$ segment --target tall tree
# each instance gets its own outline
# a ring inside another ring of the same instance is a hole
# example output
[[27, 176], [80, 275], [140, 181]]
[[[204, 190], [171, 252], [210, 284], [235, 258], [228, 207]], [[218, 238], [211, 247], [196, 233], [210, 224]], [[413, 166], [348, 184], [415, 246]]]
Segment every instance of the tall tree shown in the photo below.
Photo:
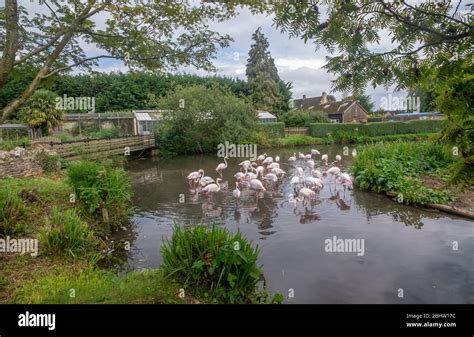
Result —
[[[88, 71], [102, 59], [120, 59], [132, 69], [145, 69], [153, 71], [162, 71], [166, 69], [173, 69], [180, 65], [191, 65], [208, 70], [214, 69], [211, 61], [218, 48], [228, 46], [230, 37], [208, 29], [208, 21], [223, 21], [235, 15], [235, 8], [240, 2], [250, 4], [252, 9], [259, 10], [265, 6], [255, 1], [245, 1], [215, 2], [203, 1], [197, 4], [193, 0], [169, 1], [82, 0], [47, 1], [42, 0], [37, 3], [47, 11], [32, 15], [23, 7], [18, 5], [17, 0], [6, 0], [4, 8], [0, 8], [0, 46], [2, 53], [0, 60], [0, 90], [14, 67], [27, 63], [33, 64], [38, 70], [29, 85], [22, 93], [3, 108], [0, 123], [4, 121], [33, 94], [45, 79], [55, 74], [77, 68]], [[96, 56], [87, 56], [82, 47], [85, 42], [104, 53]], [[107, 18], [104, 29], [98, 28], [94, 20], [100, 14]]]
[[[447, 123], [441, 133], [441, 141], [454, 145], [459, 150], [460, 156], [457, 166], [458, 176], [472, 177], [474, 170], [474, 121], [472, 93], [465, 89], [473, 87], [474, 71], [472, 43], [474, 38], [473, 17], [474, 4], [465, 0], [417, 2], [401, 0], [389, 1], [304, 0], [300, 1], [291, 0], [275, 4], [275, 23], [281, 30], [289, 32], [291, 36], [299, 36], [305, 41], [312, 40], [318, 47], [323, 46], [332, 54], [338, 52], [336, 56], [329, 57], [325, 68], [339, 76], [333, 83], [333, 90], [339, 91], [358, 90], [370, 82], [374, 87], [381, 85], [388, 87], [395, 84], [398, 89], [414, 90], [419, 84], [424, 90], [436, 93], [435, 103], [437, 108], [447, 116]], [[377, 46], [388, 34], [393, 46], [382, 52]]]
[[273, 59], [268, 49], [269, 45], [268, 41], [263, 34], [260, 27], [253, 33], [252, 38], [254, 42], [251, 46], [247, 61], [246, 72], [249, 90], [254, 107], [258, 109], [281, 110], [285, 111], [288, 110], [288, 103], [291, 98], [291, 83], [285, 83], [280, 78]]

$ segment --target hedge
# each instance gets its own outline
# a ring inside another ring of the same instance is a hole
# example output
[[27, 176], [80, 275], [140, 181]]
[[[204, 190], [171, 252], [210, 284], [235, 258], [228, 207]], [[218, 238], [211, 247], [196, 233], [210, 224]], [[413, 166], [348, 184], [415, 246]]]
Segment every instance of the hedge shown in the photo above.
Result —
[[278, 122], [274, 123], [263, 123], [259, 124], [259, 126], [260, 130], [264, 132], [271, 138], [275, 138], [284, 137], [285, 135], [285, 123], [281, 122]]
[[356, 133], [361, 135], [370, 136], [377, 136], [401, 134], [426, 133], [432, 133], [440, 131], [442, 127], [443, 120], [411, 120], [413, 121], [401, 122], [396, 121], [382, 122], [378, 122], [363, 124], [358, 123], [336, 124], [314, 123], [310, 125], [310, 134], [315, 137], [325, 137], [328, 133], [341, 132]]

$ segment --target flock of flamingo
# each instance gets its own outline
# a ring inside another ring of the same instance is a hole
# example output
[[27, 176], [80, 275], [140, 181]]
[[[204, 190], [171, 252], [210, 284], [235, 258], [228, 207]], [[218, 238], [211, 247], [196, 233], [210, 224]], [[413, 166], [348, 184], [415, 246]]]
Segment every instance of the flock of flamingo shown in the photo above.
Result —
[[[294, 193], [289, 195], [288, 201], [296, 208], [298, 202], [306, 203], [314, 201], [326, 184], [340, 184], [344, 190], [353, 188], [352, 180], [349, 174], [342, 171], [340, 167], [342, 160], [341, 155], [336, 155], [334, 161], [329, 164], [329, 158], [327, 154], [321, 154], [317, 149], [312, 149], [310, 154], [294, 153], [287, 162], [295, 167], [295, 174], [289, 179]], [[258, 207], [258, 201], [266, 191], [275, 190], [287, 174], [280, 166], [280, 158], [278, 154], [274, 159], [265, 153], [257, 157], [256, 161], [245, 160], [239, 164], [239, 171], [234, 174], [235, 182], [235, 188], [232, 193], [236, 200], [240, 198], [242, 189], [249, 189], [255, 191], [256, 202]], [[206, 193], [211, 203], [214, 195], [222, 190], [223, 172], [228, 168], [227, 157], [225, 157], [224, 162], [215, 167], [219, 177], [214, 180], [211, 176], [204, 176], [204, 170], [200, 169], [190, 173], [186, 178], [190, 188], [197, 193]], [[356, 156], [355, 149], [351, 155]]]

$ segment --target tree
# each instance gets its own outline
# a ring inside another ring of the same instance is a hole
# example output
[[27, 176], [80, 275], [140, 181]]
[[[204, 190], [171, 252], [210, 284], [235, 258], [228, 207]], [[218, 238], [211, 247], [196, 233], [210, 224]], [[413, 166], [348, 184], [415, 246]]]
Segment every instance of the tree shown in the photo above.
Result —
[[430, 112], [436, 109], [435, 104], [436, 95], [435, 94], [432, 90], [428, 90], [424, 89], [421, 85], [417, 85], [414, 89], [412, 89], [409, 91], [407, 99], [411, 99], [415, 98], [416, 99], [420, 98], [420, 108], [419, 106], [420, 111], [425, 112]]
[[[219, 47], [227, 47], [231, 38], [208, 29], [208, 20], [220, 21], [225, 20], [235, 15], [235, 7], [240, 1], [233, 1], [224, 3], [204, 1], [197, 6], [192, 0], [172, 1], [153, 1], [91, 0], [39, 1], [48, 12], [31, 16], [24, 7], [18, 6], [17, 0], [5, 0], [5, 6], [0, 9], [0, 44], [2, 52], [0, 60], [0, 89], [3, 87], [13, 69], [28, 62], [38, 69], [33, 79], [22, 93], [3, 108], [0, 123], [4, 121], [32, 95], [45, 79], [59, 73], [68, 71], [74, 68], [90, 71], [100, 59], [110, 58], [123, 60], [126, 65], [133, 69], [146, 69], [152, 71], [162, 71], [166, 69], [174, 69], [180, 65], [190, 65], [208, 70], [214, 69], [211, 61]], [[90, 57], [86, 55], [81, 45], [85, 41], [104, 53]], [[100, 13], [107, 17], [105, 28], [99, 29], [93, 19]], [[256, 11], [265, 7], [255, 1], [241, 1], [250, 4]]]
[[[458, 147], [461, 154], [456, 173], [469, 171], [471, 178], [474, 172], [472, 161], [472, 127], [473, 123], [472, 106], [472, 97], [462, 89], [472, 87], [473, 75], [473, 64], [472, 41], [474, 34], [472, 26], [472, 13], [474, 4], [463, 1], [436, 1], [413, 3], [404, 0], [390, 1], [358, 1], [354, 2], [342, 0], [326, 1], [306, 0], [276, 3], [274, 7], [276, 12], [275, 19], [276, 25], [283, 31], [289, 31], [291, 36], [298, 36], [305, 40], [313, 40], [317, 47], [324, 46], [331, 54], [338, 52], [336, 56], [329, 57], [325, 69], [338, 75], [337, 79], [333, 81], [333, 90], [338, 91], [356, 90], [370, 83], [375, 87], [381, 85], [388, 87], [395, 84], [398, 89], [414, 90], [419, 84], [426, 91], [436, 93], [435, 103], [437, 108], [447, 116], [447, 123], [441, 134], [440, 140]], [[370, 48], [380, 43], [388, 32], [394, 47], [385, 52], [377, 48]], [[469, 99], [458, 97], [460, 92], [467, 94]], [[321, 15], [322, 9], [327, 9], [328, 16]]]
[[154, 107], [169, 111], [164, 114], [164, 119], [159, 127], [160, 139], [160, 149], [165, 153], [200, 153], [214, 151], [219, 143], [227, 142], [237, 144], [250, 138], [251, 134], [256, 128], [257, 118], [250, 104], [243, 99], [236, 96], [228, 89], [217, 86], [207, 87], [203, 85], [196, 85], [187, 87], [177, 86], [165, 96], [154, 100]]
[[252, 38], [254, 42], [251, 46], [247, 60], [246, 73], [249, 91], [255, 108], [266, 110], [276, 110], [276, 112], [285, 111], [289, 109], [288, 105], [291, 98], [291, 83], [285, 83], [280, 78], [276, 67], [269, 51], [268, 52], [269, 43], [261, 31], [261, 26], [253, 33]]
[[40, 89], [35, 92], [27, 101], [24, 107], [20, 109], [19, 114], [21, 120], [34, 128], [40, 128], [50, 134], [51, 134], [55, 127], [61, 124], [63, 117], [63, 111], [55, 107], [57, 103], [56, 98], [58, 97], [56, 93], [46, 90]]
[[368, 112], [370, 113], [372, 112], [374, 107], [374, 103], [371, 100], [370, 96], [363, 93], [356, 92], [358, 93], [354, 93], [350, 98], [353, 100], [358, 101], [361, 106]]

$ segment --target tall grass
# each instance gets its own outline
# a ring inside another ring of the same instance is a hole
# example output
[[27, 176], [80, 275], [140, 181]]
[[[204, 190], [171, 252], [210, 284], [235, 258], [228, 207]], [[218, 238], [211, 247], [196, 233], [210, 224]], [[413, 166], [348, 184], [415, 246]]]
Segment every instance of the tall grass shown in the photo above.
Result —
[[48, 253], [53, 253], [64, 252], [72, 256], [76, 256], [82, 253], [86, 253], [88, 249], [94, 245], [95, 239], [92, 231], [87, 224], [79, 216], [73, 208], [65, 211], [61, 211], [57, 207], [53, 207], [51, 219], [47, 219], [44, 226], [40, 229], [39, 234], [43, 249]]
[[261, 273], [261, 267], [257, 265], [259, 249], [251, 245], [240, 233], [232, 234], [227, 230], [214, 226], [210, 229], [204, 226], [198, 226], [181, 228], [176, 225], [172, 238], [164, 241], [161, 250], [163, 257], [163, 268], [167, 274], [176, 278], [184, 283], [185, 287], [192, 290], [194, 294], [210, 298], [218, 303], [247, 303], [255, 301], [258, 296], [257, 288]]
[[354, 161], [352, 168], [356, 184], [363, 189], [369, 189], [377, 192], [396, 191], [402, 198], [403, 202], [416, 204], [443, 203], [449, 201], [449, 196], [446, 190], [437, 191], [427, 188], [418, 177], [422, 175], [441, 175], [446, 167], [453, 162], [454, 158], [449, 149], [441, 145], [428, 142], [397, 142], [393, 143], [378, 143], [365, 146]]

